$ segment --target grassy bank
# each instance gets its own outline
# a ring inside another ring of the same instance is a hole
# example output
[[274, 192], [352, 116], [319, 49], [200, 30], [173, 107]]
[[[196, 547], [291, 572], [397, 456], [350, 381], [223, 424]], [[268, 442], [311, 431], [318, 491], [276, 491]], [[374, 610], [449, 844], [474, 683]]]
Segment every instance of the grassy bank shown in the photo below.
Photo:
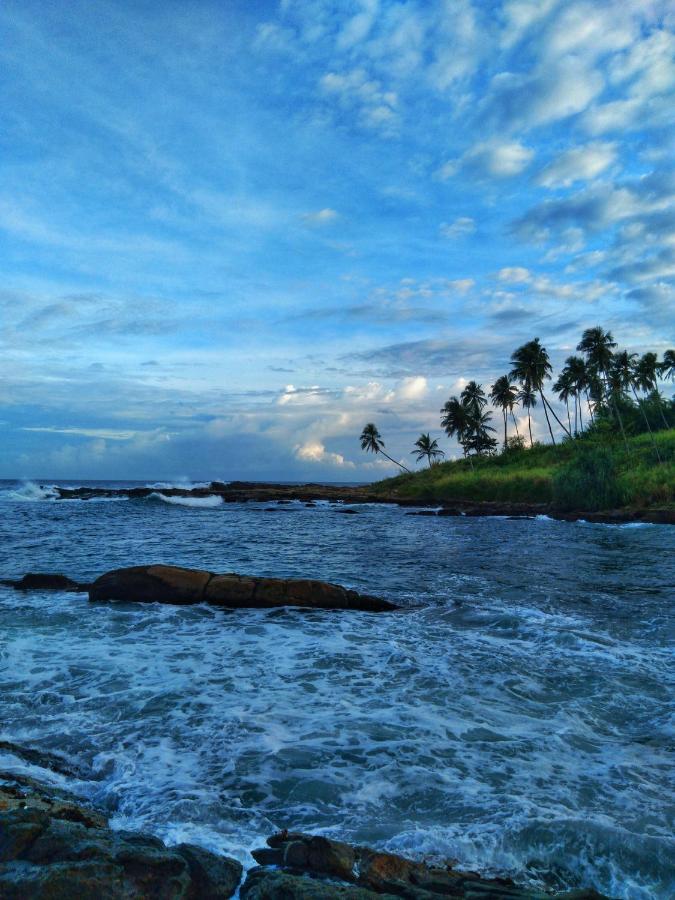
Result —
[[375, 491], [422, 503], [471, 502], [480, 501], [536, 503], [550, 503], [557, 509], [597, 510], [628, 506], [668, 506], [675, 503], [675, 429], [655, 433], [662, 462], [658, 463], [649, 435], [643, 434], [629, 438], [628, 451], [621, 440], [600, 439], [587, 436], [555, 446], [535, 444], [533, 448], [510, 450], [497, 456], [458, 460], [439, 464], [418, 472], [384, 480], [372, 486]]

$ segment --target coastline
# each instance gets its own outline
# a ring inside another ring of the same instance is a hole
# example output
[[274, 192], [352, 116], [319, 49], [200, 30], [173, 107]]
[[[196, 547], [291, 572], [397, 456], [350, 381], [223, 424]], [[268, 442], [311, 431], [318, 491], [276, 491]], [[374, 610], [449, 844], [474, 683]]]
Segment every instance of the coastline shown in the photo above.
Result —
[[124, 488], [100, 487], [54, 488], [57, 500], [86, 500], [104, 498], [126, 497], [130, 499], [146, 499], [158, 493], [165, 497], [200, 498], [217, 497], [224, 503], [269, 502], [283, 505], [295, 501], [311, 504], [321, 501], [357, 506], [361, 504], [389, 504], [421, 510], [420, 515], [485, 517], [494, 516], [521, 518], [535, 518], [540, 515], [563, 521], [583, 521], [600, 524], [675, 524], [675, 505], [646, 507], [630, 506], [614, 509], [595, 511], [581, 509], [568, 511], [556, 509], [552, 503], [509, 501], [463, 501], [449, 502], [427, 495], [423, 497], [401, 496], [396, 489], [383, 488], [376, 482], [362, 487], [327, 485], [315, 483], [286, 485], [273, 483], [236, 481], [226, 482], [215, 481], [206, 486], [157, 488], [152, 486]]

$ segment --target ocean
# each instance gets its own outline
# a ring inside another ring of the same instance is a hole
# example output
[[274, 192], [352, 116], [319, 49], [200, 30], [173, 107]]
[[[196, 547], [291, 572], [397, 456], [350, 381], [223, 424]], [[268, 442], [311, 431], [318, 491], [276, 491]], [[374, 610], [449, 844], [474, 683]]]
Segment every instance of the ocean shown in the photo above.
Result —
[[108, 810], [114, 827], [148, 830], [171, 843], [185, 840], [253, 862], [247, 852], [278, 828], [301, 829], [430, 860], [456, 859], [458, 866], [557, 889], [587, 886], [625, 900], [675, 897], [675, 849], [672, 795], [675, 747], [672, 707], [672, 613], [675, 578], [675, 529], [647, 524], [615, 526], [537, 519], [418, 517], [392, 505], [364, 505], [356, 515], [341, 515], [341, 504], [222, 503], [220, 498], [164, 497], [161, 482], [148, 499], [56, 500], [50, 485], [0, 481], [0, 578], [19, 578], [27, 572], [57, 572], [85, 582], [115, 567], [160, 562], [224, 572], [324, 579], [392, 600], [404, 608], [392, 614], [292, 610], [237, 610], [124, 603], [90, 605], [85, 594], [22, 593], [0, 586], [0, 740], [39, 750], [64, 760], [60, 773], [7, 750], [0, 751], [0, 769], [31, 775], [90, 799]]

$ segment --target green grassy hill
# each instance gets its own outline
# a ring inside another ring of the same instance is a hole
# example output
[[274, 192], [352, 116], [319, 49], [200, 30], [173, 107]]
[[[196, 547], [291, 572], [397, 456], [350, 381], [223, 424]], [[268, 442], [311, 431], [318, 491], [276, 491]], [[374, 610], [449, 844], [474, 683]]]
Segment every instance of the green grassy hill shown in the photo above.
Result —
[[533, 448], [510, 450], [497, 456], [445, 462], [409, 475], [405, 474], [379, 482], [372, 486], [374, 491], [410, 501], [433, 503], [490, 501], [495, 502], [548, 503], [557, 509], [598, 510], [628, 506], [647, 507], [672, 505], [675, 501], [675, 428], [654, 434], [662, 461], [658, 463], [649, 435], [643, 434], [630, 438], [628, 452], [621, 440], [600, 439], [589, 435], [556, 446], [536, 444]]

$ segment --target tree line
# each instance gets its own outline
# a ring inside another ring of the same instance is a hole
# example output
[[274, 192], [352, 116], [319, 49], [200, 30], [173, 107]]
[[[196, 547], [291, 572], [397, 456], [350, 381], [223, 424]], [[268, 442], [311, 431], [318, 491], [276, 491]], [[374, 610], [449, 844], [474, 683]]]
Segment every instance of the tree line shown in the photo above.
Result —
[[[466, 458], [496, 454], [498, 446], [492, 411], [486, 408], [489, 400], [501, 412], [503, 420], [503, 452], [511, 446], [524, 447], [525, 442], [519, 431], [514, 409], [519, 406], [527, 412], [529, 443], [533, 447], [531, 412], [539, 403], [543, 409], [551, 441], [555, 446], [552, 419], [561, 427], [565, 438], [572, 439], [605, 420], [620, 431], [627, 448], [626, 419], [637, 412], [645, 425], [641, 429], [649, 432], [657, 459], [661, 461], [657, 444], [653, 436], [654, 430], [673, 427], [667, 416], [667, 406], [658, 390], [658, 379], [675, 380], [675, 350], [667, 350], [660, 362], [656, 353], [648, 352], [641, 356], [618, 348], [611, 333], [598, 326], [585, 330], [576, 349], [580, 355], [569, 355], [551, 388], [565, 406], [567, 423], [560, 419], [544, 392], [546, 382], [553, 379], [553, 369], [547, 350], [536, 337], [512, 352], [510, 373], [501, 376], [490, 386], [489, 396], [475, 380], [469, 381], [458, 396], [450, 396], [442, 408], [440, 424], [447, 436], [456, 438]], [[379, 453], [406, 471], [411, 470], [385, 453], [385, 444], [375, 424], [367, 423], [360, 436], [361, 448], [368, 452]], [[422, 433], [415, 443], [413, 453], [418, 461], [426, 458], [430, 466], [439, 461], [445, 454], [429, 433]], [[509, 440], [507, 424], [510, 416], [517, 434]], [[654, 422], [654, 409], [661, 421]], [[586, 423], [583, 414], [584, 405], [587, 411]]]

